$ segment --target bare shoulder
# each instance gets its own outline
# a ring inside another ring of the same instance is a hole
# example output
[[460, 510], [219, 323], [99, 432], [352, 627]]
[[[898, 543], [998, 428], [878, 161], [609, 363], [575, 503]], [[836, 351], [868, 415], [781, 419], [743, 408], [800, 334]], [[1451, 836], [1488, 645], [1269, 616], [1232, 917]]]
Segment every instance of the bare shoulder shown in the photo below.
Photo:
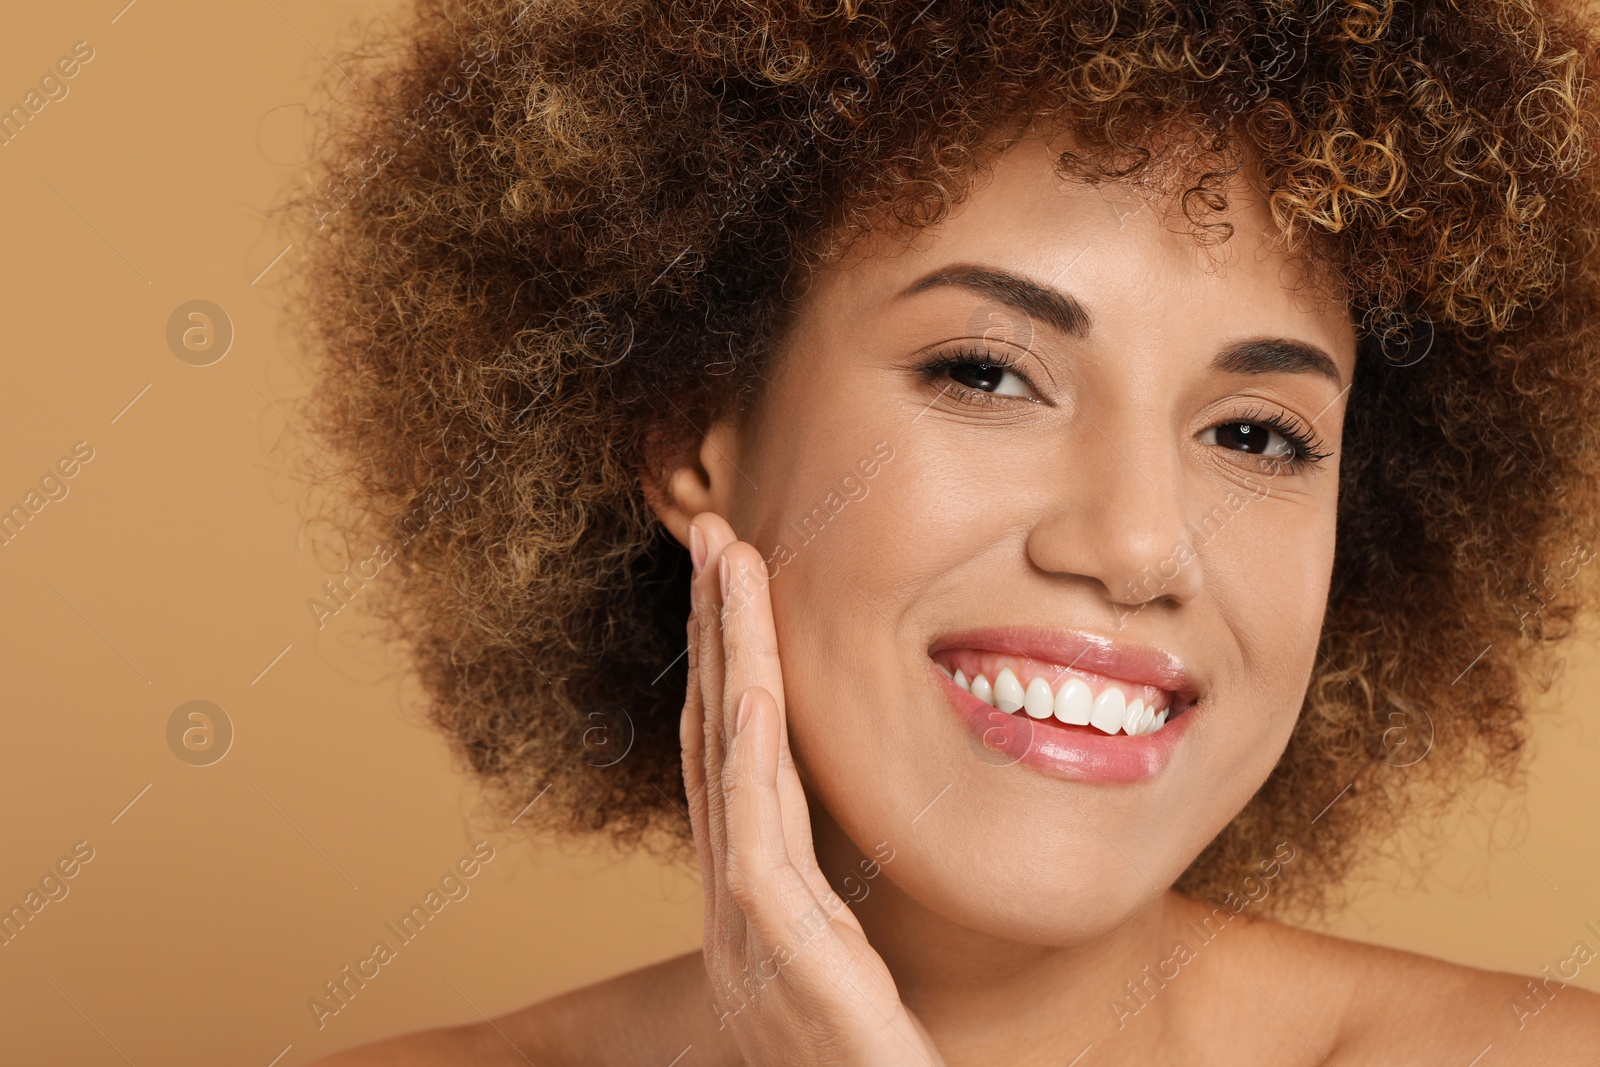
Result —
[[[1336, 1042], [1342, 1061], [1350, 1064], [1436, 1061], [1474, 1063], [1491, 1048], [1495, 1064], [1535, 1064], [1545, 1067], [1594, 1063], [1594, 1048], [1600, 1041], [1600, 995], [1573, 984], [1586, 964], [1600, 959], [1593, 947], [1580, 942], [1536, 975], [1521, 975], [1476, 968], [1405, 950], [1380, 946], [1264, 920], [1252, 924], [1259, 956], [1284, 969], [1282, 989], [1296, 988], [1332, 998], [1342, 1007]], [[1600, 966], [1586, 977], [1600, 977]]]
[[727, 1030], [720, 1030], [700, 953], [695, 951], [562, 994], [482, 1023], [422, 1031], [357, 1047], [315, 1061], [314, 1067], [443, 1067], [460, 1064], [524, 1067], [530, 1061], [545, 1065], [605, 1063], [662, 1067], [693, 1046], [698, 1064], [735, 1065], [741, 1063]]

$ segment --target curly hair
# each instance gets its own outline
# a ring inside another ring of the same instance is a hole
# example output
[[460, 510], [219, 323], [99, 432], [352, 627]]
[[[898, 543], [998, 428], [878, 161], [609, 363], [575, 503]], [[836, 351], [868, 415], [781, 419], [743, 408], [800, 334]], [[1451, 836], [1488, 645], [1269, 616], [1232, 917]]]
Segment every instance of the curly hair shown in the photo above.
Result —
[[1556, 649], [1589, 599], [1600, 438], [1600, 279], [1593, 15], [1551, 1], [1227, 0], [1211, 3], [740, 0], [418, 0], [414, 12], [347, 65], [364, 74], [358, 88], [324, 105], [312, 190], [290, 198], [303, 253], [292, 295], [320, 375], [309, 401], [313, 430], [349, 489], [335, 506], [349, 545], [375, 546], [387, 571], [367, 595], [372, 611], [409, 651], [435, 723], [482, 782], [495, 815], [565, 837], [595, 833], [672, 858], [689, 854], [678, 743], [688, 559], [647, 507], [640, 478], [717, 416], [737, 413], [758, 388], [785, 325], [789, 279], [871, 232], [934, 225], [965, 197], [1018, 123], [1046, 121], [1074, 138], [1057, 167], [1084, 181], [1152, 182], [1174, 191], [1198, 241], [1227, 241], [1225, 186], [1252, 155], [1288, 249], [1349, 293], [1360, 346], [1347, 418], [1332, 585], [1315, 669], [1293, 737], [1265, 785], [1177, 881], [1179, 891], [1220, 901], [1280, 839], [1295, 840], [1305, 861], [1267, 908], [1316, 907], [1403, 819], [1442, 809], [1454, 780], [1521, 778], [1530, 682], [1549, 687]]

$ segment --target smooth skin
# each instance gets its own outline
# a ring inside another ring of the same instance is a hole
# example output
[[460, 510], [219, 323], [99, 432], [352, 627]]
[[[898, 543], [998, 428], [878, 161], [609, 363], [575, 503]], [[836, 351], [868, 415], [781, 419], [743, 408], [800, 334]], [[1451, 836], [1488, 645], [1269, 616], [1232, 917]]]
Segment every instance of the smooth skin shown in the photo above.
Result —
[[[1524, 979], [1305, 931], [1244, 912], [1229, 921], [1169, 888], [1198, 852], [1249, 800], [1283, 752], [1309, 684], [1332, 569], [1340, 433], [1356, 337], [1342, 294], [1313, 290], [1275, 243], [1271, 216], [1247, 173], [1229, 190], [1233, 240], [1207, 252], [1163, 202], [1062, 181], [1049, 165], [1062, 144], [1031, 136], [1008, 150], [968, 200], [912, 242], [865, 245], [813, 279], [758, 402], [708, 428], [698, 450], [643, 487], [659, 518], [695, 559], [688, 684], [679, 739], [707, 908], [703, 949], [480, 1023], [358, 1048], [326, 1063], [751, 1064], [1284, 1065], [1590, 1063], [1600, 1042], [1600, 996], [1569, 986], [1547, 990], [1547, 1007], [1520, 1023], [1510, 1006], [1531, 996]], [[1183, 660], [1202, 692], [1173, 760], [1155, 777], [1116, 785], [1066, 781], [983, 752], [940, 688], [928, 652], [940, 638], [979, 626], [1021, 625], [1077, 629], [1163, 649]], [[1069, 294], [1088, 320], [1016, 307], [1015, 291], [970, 284], [974, 266]], [[1267, 337], [1321, 349], [1329, 366], [1218, 363], [1229, 346]], [[1183, 941], [1192, 957], [1138, 1002], [1127, 991]], [[1288, 463], [1285, 434], [1308, 437], [1314, 457]]]

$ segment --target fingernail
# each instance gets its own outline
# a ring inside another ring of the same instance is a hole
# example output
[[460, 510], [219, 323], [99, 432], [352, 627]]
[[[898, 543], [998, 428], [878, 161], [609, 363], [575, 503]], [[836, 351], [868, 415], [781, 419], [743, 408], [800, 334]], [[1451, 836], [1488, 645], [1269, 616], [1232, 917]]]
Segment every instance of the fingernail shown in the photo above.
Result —
[[697, 525], [691, 522], [689, 529], [690, 551], [694, 574], [698, 575], [705, 563], [707, 550], [704, 539]]
[[730, 594], [731, 585], [730, 570], [727, 557], [724, 553], [719, 558], [719, 575], [721, 595], [725, 602]]
[[752, 701], [751, 692], [747, 689], [741, 697], [736, 714], [736, 733], [742, 732], [752, 708]]

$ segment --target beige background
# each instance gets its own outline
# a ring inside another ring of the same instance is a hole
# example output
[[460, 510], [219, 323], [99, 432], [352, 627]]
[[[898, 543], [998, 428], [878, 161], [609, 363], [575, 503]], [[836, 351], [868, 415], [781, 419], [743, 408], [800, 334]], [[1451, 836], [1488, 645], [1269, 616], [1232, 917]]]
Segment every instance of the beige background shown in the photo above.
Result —
[[[86, 439], [95, 455], [0, 553], [0, 603], [4, 603], [4, 739], [0, 746], [0, 904], [10, 907], [81, 839], [96, 855], [0, 954], [0, 1057], [29, 1064], [297, 1063], [376, 1036], [495, 1013], [698, 945], [700, 906], [695, 881], [647, 862], [494, 841], [498, 854], [428, 928], [319, 1031], [306, 1003], [485, 834], [473, 826], [478, 796], [417, 718], [401, 665], [387, 659], [354, 607], [317, 630], [305, 602], [345, 560], [319, 558], [307, 533], [305, 492], [292, 475], [301, 443], [292, 421], [305, 383], [284, 341], [277, 286], [295, 253], [265, 215], [305, 154], [304, 108], [311, 86], [384, 4], [355, 2], [112, 0], [10, 10], [0, 42], [0, 104], [18, 102], [58, 58], [86, 39], [96, 55], [0, 154], [6, 236], [0, 283], [7, 351], [0, 401], [0, 509], [19, 503], [57, 459]], [[1530, 789], [1523, 799], [1463, 781], [1444, 846], [1422, 888], [1399, 897], [1380, 883], [1335, 929], [1477, 965], [1532, 973], [1563, 958], [1600, 916], [1595, 668], [1579, 665], [1539, 720]], [[193, 298], [220, 304], [237, 332], [227, 356], [205, 368], [179, 361], [164, 340], [168, 315]], [[218, 703], [236, 726], [232, 749], [211, 767], [186, 766], [167, 746], [172, 711], [193, 698]], [[1588, 967], [1579, 983], [1600, 990], [1600, 966]]]

